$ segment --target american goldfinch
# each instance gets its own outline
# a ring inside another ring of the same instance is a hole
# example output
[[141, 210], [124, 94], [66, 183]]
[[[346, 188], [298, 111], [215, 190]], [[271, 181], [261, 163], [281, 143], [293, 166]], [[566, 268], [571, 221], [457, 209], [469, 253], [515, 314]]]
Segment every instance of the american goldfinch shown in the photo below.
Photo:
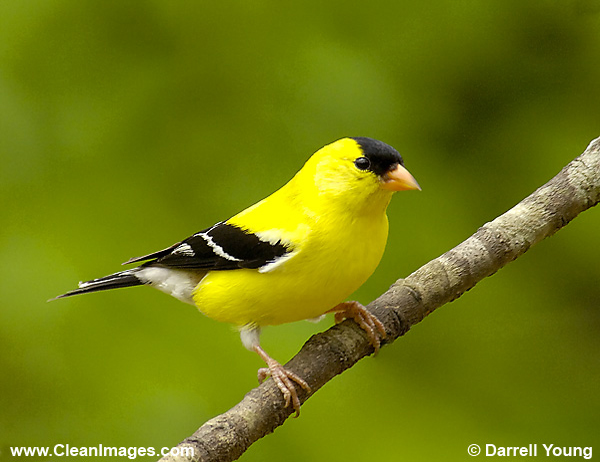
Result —
[[208, 317], [238, 326], [242, 342], [246, 348], [257, 353], [268, 366], [259, 370], [259, 381], [271, 376], [283, 394], [287, 406], [291, 403], [298, 416], [300, 404], [294, 382], [310, 393], [310, 387], [302, 378], [284, 368], [261, 348], [259, 338], [261, 327], [320, 317], [327, 312], [336, 312], [336, 322], [347, 317], [355, 319], [367, 333], [376, 351], [385, 333], [382, 324], [358, 302], [342, 302], [373, 273], [383, 254], [388, 234], [387, 207], [394, 191], [421, 189], [415, 179], [403, 166], [403, 159], [395, 149], [380, 141], [364, 137], [342, 138], [318, 150], [289, 182], [273, 194], [229, 219], [205, 229], [163, 250], [129, 260], [123, 264], [142, 263], [137, 267], [79, 284], [78, 288], [55, 298], [130, 286], [149, 285], [195, 306]]

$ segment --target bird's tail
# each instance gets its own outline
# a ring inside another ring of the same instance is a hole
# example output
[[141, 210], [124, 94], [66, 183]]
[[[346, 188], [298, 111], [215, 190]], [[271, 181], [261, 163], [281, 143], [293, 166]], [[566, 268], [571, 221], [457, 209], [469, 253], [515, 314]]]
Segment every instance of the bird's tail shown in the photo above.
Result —
[[119, 272], [101, 278], [79, 283], [79, 288], [58, 296], [49, 300], [50, 301], [75, 295], [107, 290], [140, 285], [145, 284], [135, 275], [139, 270], [139, 268], [132, 269]]

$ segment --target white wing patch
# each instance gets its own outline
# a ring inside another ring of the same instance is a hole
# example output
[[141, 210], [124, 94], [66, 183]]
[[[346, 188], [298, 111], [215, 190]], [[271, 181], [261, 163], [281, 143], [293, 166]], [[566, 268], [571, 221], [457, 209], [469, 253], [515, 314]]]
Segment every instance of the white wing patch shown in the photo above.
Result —
[[186, 243], [183, 243], [177, 247], [173, 250], [173, 253], [180, 254], [182, 255], [191, 257], [195, 256], [195, 252], [194, 251], [190, 245]]
[[208, 233], [212, 230], [212, 228], [205, 232], [196, 234], [196, 236], [202, 237], [211, 248], [215, 254], [230, 261], [242, 261], [242, 260], [233, 256], [228, 254], [223, 248], [223, 247], [216, 243], [213, 239]]
[[282, 265], [294, 256], [296, 255], [297, 251], [292, 251], [262, 266], [258, 269], [259, 273], [267, 273], [272, 271], [276, 269]]
[[281, 242], [282, 244], [286, 245], [290, 244], [284, 239], [282, 239], [283, 231], [279, 229], [268, 229], [270, 230], [262, 231], [254, 233], [261, 241], [266, 242], [272, 245], [275, 245]]
[[[293, 248], [290, 242], [281, 237], [285, 234], [282, 230], [274, 228], [269, 230], [257, 232], [255, 234], [261, 241], [270, 243], [272, 245], [282, 244], [288, 247]], [[267, 273], [275, 270], [296, 255], [297, 250], [293, 250], [258, 268], [259, 273]]]

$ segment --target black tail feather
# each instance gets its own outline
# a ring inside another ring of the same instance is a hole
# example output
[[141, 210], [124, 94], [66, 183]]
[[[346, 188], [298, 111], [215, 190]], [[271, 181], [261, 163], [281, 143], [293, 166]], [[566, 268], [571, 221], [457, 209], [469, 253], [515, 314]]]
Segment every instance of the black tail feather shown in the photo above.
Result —
[[53, 298], [48, 301], [50, 301], [75, 295], [120, 288], [142, 285], [144, 283], [134, 275], [138, 269], [133, 269], [116, 273], [100, 278], [85, 282], [79, 283], [79, 288]]

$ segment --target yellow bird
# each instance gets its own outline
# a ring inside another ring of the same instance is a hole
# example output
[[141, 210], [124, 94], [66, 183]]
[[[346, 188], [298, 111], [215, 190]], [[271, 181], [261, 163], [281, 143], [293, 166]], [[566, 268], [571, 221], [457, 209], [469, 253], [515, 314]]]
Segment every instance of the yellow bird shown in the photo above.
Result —
[[163, 250], [129, 260], [123, 264], [143, 262], [140, 266], [79, 284], [78, 288], [56, 298], [128, 286], [149, 285], [195, 306], [208, 317], [238, 326], [242, 342], [246, 348], [259, 354], [268, 366], [259, 370], [259, 381], [271, 376], [281, 390], [287, 407], [291, 403], [298, 416], [300, 404], [293, 381], [310, 393], [309, 385], [300, 377], [284, 368], [261, 348], [259, 338], [261, 327], [320, 317], [327, 312], [336, 312], [336, 322], [350, 316], [366, 331], [376, 350], [385, 334], [382, 324], [358, 302], [344, 302], [374, 271], [383, 255], [388, 233], [387, 207], [394, 191], [421, 189], [415, 179], [403, 166], [403, 159], [395, 149], [380, 141], [364, 137], [342, 138], [318, 150], [286, 185], [265, 199], [239, 213]]

